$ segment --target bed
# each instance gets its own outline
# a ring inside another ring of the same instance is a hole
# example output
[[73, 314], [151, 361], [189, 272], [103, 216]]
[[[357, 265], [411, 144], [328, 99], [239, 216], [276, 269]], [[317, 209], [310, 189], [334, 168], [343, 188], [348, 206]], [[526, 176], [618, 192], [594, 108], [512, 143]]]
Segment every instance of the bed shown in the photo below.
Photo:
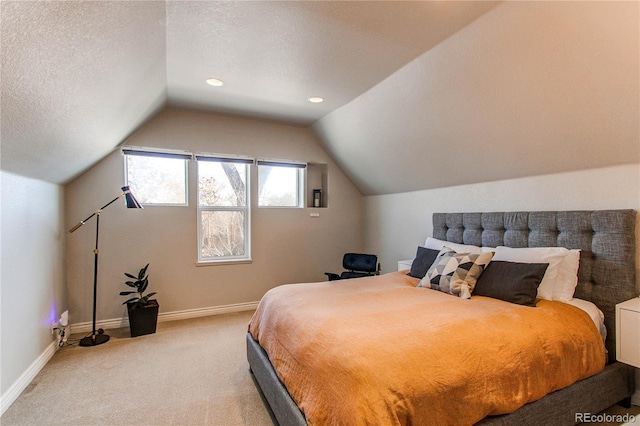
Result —
[[[615, 361], [615, 305], [637, 295], [635, 284], [635, 232], [636, 212], [631, 210], [603, 211], [476, 213], [437, 213], [433, 215], [433, 237], [453, 243], [489, 247], [562, 247], [581, 250], [577, 284], [574, 297], [591, 302], [604, 313], [606, 340], [599, 342], [603, 349], [600, 360], [595, 343], [589, 343], [591, 357], [603, 365], [595, 370], [583, 369], [581, 378], [573, 384], [563, 383], [543, 384], [555, 389], [546, 395], [524, 396], [533, 400], [512, 411], [492, 415], [470, 422], [484, 425], [505, 424], [577, 424], [576, 413], [597, 413], [621, 401], [628, 402], [635, 389], [633, 368]], [[309, 402], [318, 396], [309, 392], [322, 393], [324, 384], [313, 383], [314, 374], [307, 374], [304, 385], [296, 387], [290, 382], [293, 398], [272, 365], [285, 365], [271, 344], [268, 354], [250, 332], [247, 336], [247, 355], [252, 376], [273, 416], [274, 422], [283, 425], [307, 425], [304, 410], [310, 415], [310, 424], [332, 423], [308, 410]], [[377, 286], [390, 286], [391, 292], [406, 296], [415, 286], [405, 274], [392, 273], [378, 277], [358, 279], [334, 288], [339, 292], [347, 292], [347, 288], [360, 289], [371, 298], [381, 297]], [[341, 352], [348, 354], [348, 350], [331, 351], [331, 344], [316, 349], [334, 356], [336, 377], [343, 378], [351, 370], [353, 357], [341, 359]], [[423, 296], [430, 292], [429, 307], [465, 303], [452, 296], [424, 288]], [[383, 424], [425, 424], [430, 417], [405, 418], [403, 414], [394, 414], [377, 422]], [[475, 296], [474, 303], [490, 311], [499, 311], [511, 303]], [[554, 315], [556, 310], [572, 311], [565, 303], [539, 301], [534, 309]], [[352, 327], [333, 323], [328, 328], [341, 329], [341, 348], [346, 348], [355, 337], [347, 335]], [[275, 292], [297, 291], [301, 288], [318, 287], [321, 293], [328, 291], [325, 283], [283, 286]], [[414, 370], [424, 383], [430, 381], [429, 376], [435, 357], [430, 355], [423, 369]], [[451, 376], [461, 373], [460, 382], [476, 383], [479, 379], [460, 368], [452, 370]], [[452, 399], [448, 390], [442, 396], [451, 407], [468, 392], [479, 392], [477, 387]], [[373, 423], [352, 410], [350, 421], [340, 423]], [[350, 406], [335, 392], [324, 392], [335, 399], [333, 406]], [[374, 371], [366, 386], [354, 393], [375, 389], [376, 375]], [[272, 334], [277, 326], [266, 326], [259, 333], [255, 324], [253, 334]], [[342, 382], [347, 386], [355, 386], [347, 380], [327, 381], [327, 389]], [[300, 334], [313, 329], [317, 334], [323, 328], [305, 327], [295, 330]], [[560, 376], [565, 367], [552, 365], [554, 374]], [[302, 305], [305, 299], [292, 299], [291, 305]], [[331, 320], [340, 316], [339, 309], [331, 312]], [[538, 346], [546, 348], [559, 344], [546, 342]], [[272, 303], [273, 297], [267, 297], [260, 305]], [[443, 417], [446, 423], [459, 423], [451, 418]], [[583, 350], [587, 346], [580, 342], [574, 347]], [[577, 353], [577, 359], [586, 358], [585, 353]], [[350, 323], [357, 322], [357, 317], [349, 316]], [[518, 307], [518, 315], [529, 310]], [[320, 375], [317, 380], [334, 380]], [[286, 304], [277, 309], [287, 311]], [[379, 279], [394, 282], [382, 284]], [[405, 337], [401, 340], [406, 343], [412, 340]], [[488, 342], [488, 351], [495, 343]], [[471, 359], [484, 358], [475, 354]], [[441, 383], [432, 379], [436, 387]], [[389, 331], [387, 326], [379, 329]], [[295, 400], [300, 401], [301, 410]]]

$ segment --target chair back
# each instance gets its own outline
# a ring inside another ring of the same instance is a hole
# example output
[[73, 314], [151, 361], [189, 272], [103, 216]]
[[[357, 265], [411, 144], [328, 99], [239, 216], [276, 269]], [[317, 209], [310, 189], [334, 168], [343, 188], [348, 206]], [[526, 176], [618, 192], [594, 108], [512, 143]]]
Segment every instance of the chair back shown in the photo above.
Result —
[[376, 272], [377, 268], [377, 256], [370, 254], [350, 253], [346, 253], [343, 257], [343, 265], [344, 269], [351, 271], [360, 271], [365, 272], [372, 273]]

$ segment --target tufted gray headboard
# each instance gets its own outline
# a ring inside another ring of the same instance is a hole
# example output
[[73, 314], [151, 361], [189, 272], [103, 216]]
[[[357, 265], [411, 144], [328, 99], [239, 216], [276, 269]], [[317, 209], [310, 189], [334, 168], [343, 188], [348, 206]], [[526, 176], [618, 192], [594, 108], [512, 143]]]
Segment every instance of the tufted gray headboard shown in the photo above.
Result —
[[606, 347], [609, 352], [609, 362], [615, 361], [615, 304], [636, 297], [635, 276], [635, 234], [636, 212], [632, 210], [609, 210], [605, 211], [513, 212], [469, 213], [433, 213], [433, 237], [443, 240], [480, 246], [537, 247], [549, 247], [556, 246], [581, 250], [578, 285], [574, 297], [593, 302], [604, 312], [607, 331]]

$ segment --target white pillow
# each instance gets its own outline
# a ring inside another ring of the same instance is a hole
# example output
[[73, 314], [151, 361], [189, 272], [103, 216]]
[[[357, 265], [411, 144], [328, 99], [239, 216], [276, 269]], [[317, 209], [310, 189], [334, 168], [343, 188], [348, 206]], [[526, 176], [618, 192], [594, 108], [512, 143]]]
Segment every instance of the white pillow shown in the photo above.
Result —
[[553, 300], [565, 302], [572, 300], [578, 281], [578, 272], [580, 256], [580, 250], [572, 249], [564, 258], [560, 266], [553, 290]]
[[604, 322], [604, 314], [596, 305], [591, 302], [586, 301], [581, 299], [574, 298], [569, 301], [564, 303], [572, 305], [581, 309], [585, 311], [591, 318], [598, 329], [603, 339], [603, 341], [606, 340], [607, 332]]
[[514, 248], [499, 246], [495, 249], [495, 254], [492, 261], [504, 261], [528, 263], [548, 263], [549, 265], [541, 282], [538, 288], [537, 297], [542, 299], [553, 300], [553, 294], [557, 276], [562, 262], [569, 252], [567, 248], [559, 247]]
[[424, 247], [427, 248], [440, 251], [445, 246], [450, 248], [458, 253], [472, 253], [477, 254], [482, 253], [482, 249], [477, 246], [460, 244], [428, 237], [425, 243]]

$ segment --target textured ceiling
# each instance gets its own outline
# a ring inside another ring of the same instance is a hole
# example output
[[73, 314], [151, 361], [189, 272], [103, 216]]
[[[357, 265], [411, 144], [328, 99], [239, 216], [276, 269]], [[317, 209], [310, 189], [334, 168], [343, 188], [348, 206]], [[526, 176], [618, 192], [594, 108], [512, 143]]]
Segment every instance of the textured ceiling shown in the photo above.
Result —
[[1, 31], [1, 166], [3, 170], [56, 183], [65, 182], [99, 160], [114, 149], [125, 137], [166, 102], [165, 9], [163, 2], [17, 2], [1, 1], [0, 5]]
[[[2, 169], [54, 183], [65, 183], [110, 152], [147, 119], [167, 104], [274, 120], [301, 125], [309, 124], [346, 104], [496, 5], [492, 2], [374, 2], [114, 1], [1, 1], [0, 5], [2, 78], [1, 107]], [[223, 88], [207, 87], [204, 80], [212, 75], [225, 81]], [[311, 104], [306, 99], [311, 96], [324, 96], [324, 104]]]
[[536, 1], [530, 2], [505, 2], [445, 40], [351, 102], [314, 123], [313, 128], [327, 150], [364, 195], [387, 194], [590, 169], [640, 162], [640, 2]]
[[[0, 1], [1, 71], [1, 169], [55, 183], [66, 183], [111, 152], [142, 124], [167, 105], [247, 116], [297, 125], [310, 125], [322, 144], [364, 195], [384, 194], [640, 162], [640, 2], [549, 1], [495, 2], [468, 1], [374, 2], [362, 1], [4, 1]], [[218, 77], [226, 83], [217, 89], [204, 84], [207, 77]], [[325, 103], [309, 104], [309, 96], [324, 96]]]
[[[167, 2], [167, 81], [170, 104], [280, 120], [291, 123], [309, 124], [350, 101], [496, 5], [490, 2], [327, 2], [291, 1], [245, 2], [241, 1], [223, 2]], [[220, 88], [207, 87], [203, 82], [210, 76], [222, 79], [226, 84]], [[326, 102], [312, 105], [306, 100], [312, 96], [322, 96]]]

